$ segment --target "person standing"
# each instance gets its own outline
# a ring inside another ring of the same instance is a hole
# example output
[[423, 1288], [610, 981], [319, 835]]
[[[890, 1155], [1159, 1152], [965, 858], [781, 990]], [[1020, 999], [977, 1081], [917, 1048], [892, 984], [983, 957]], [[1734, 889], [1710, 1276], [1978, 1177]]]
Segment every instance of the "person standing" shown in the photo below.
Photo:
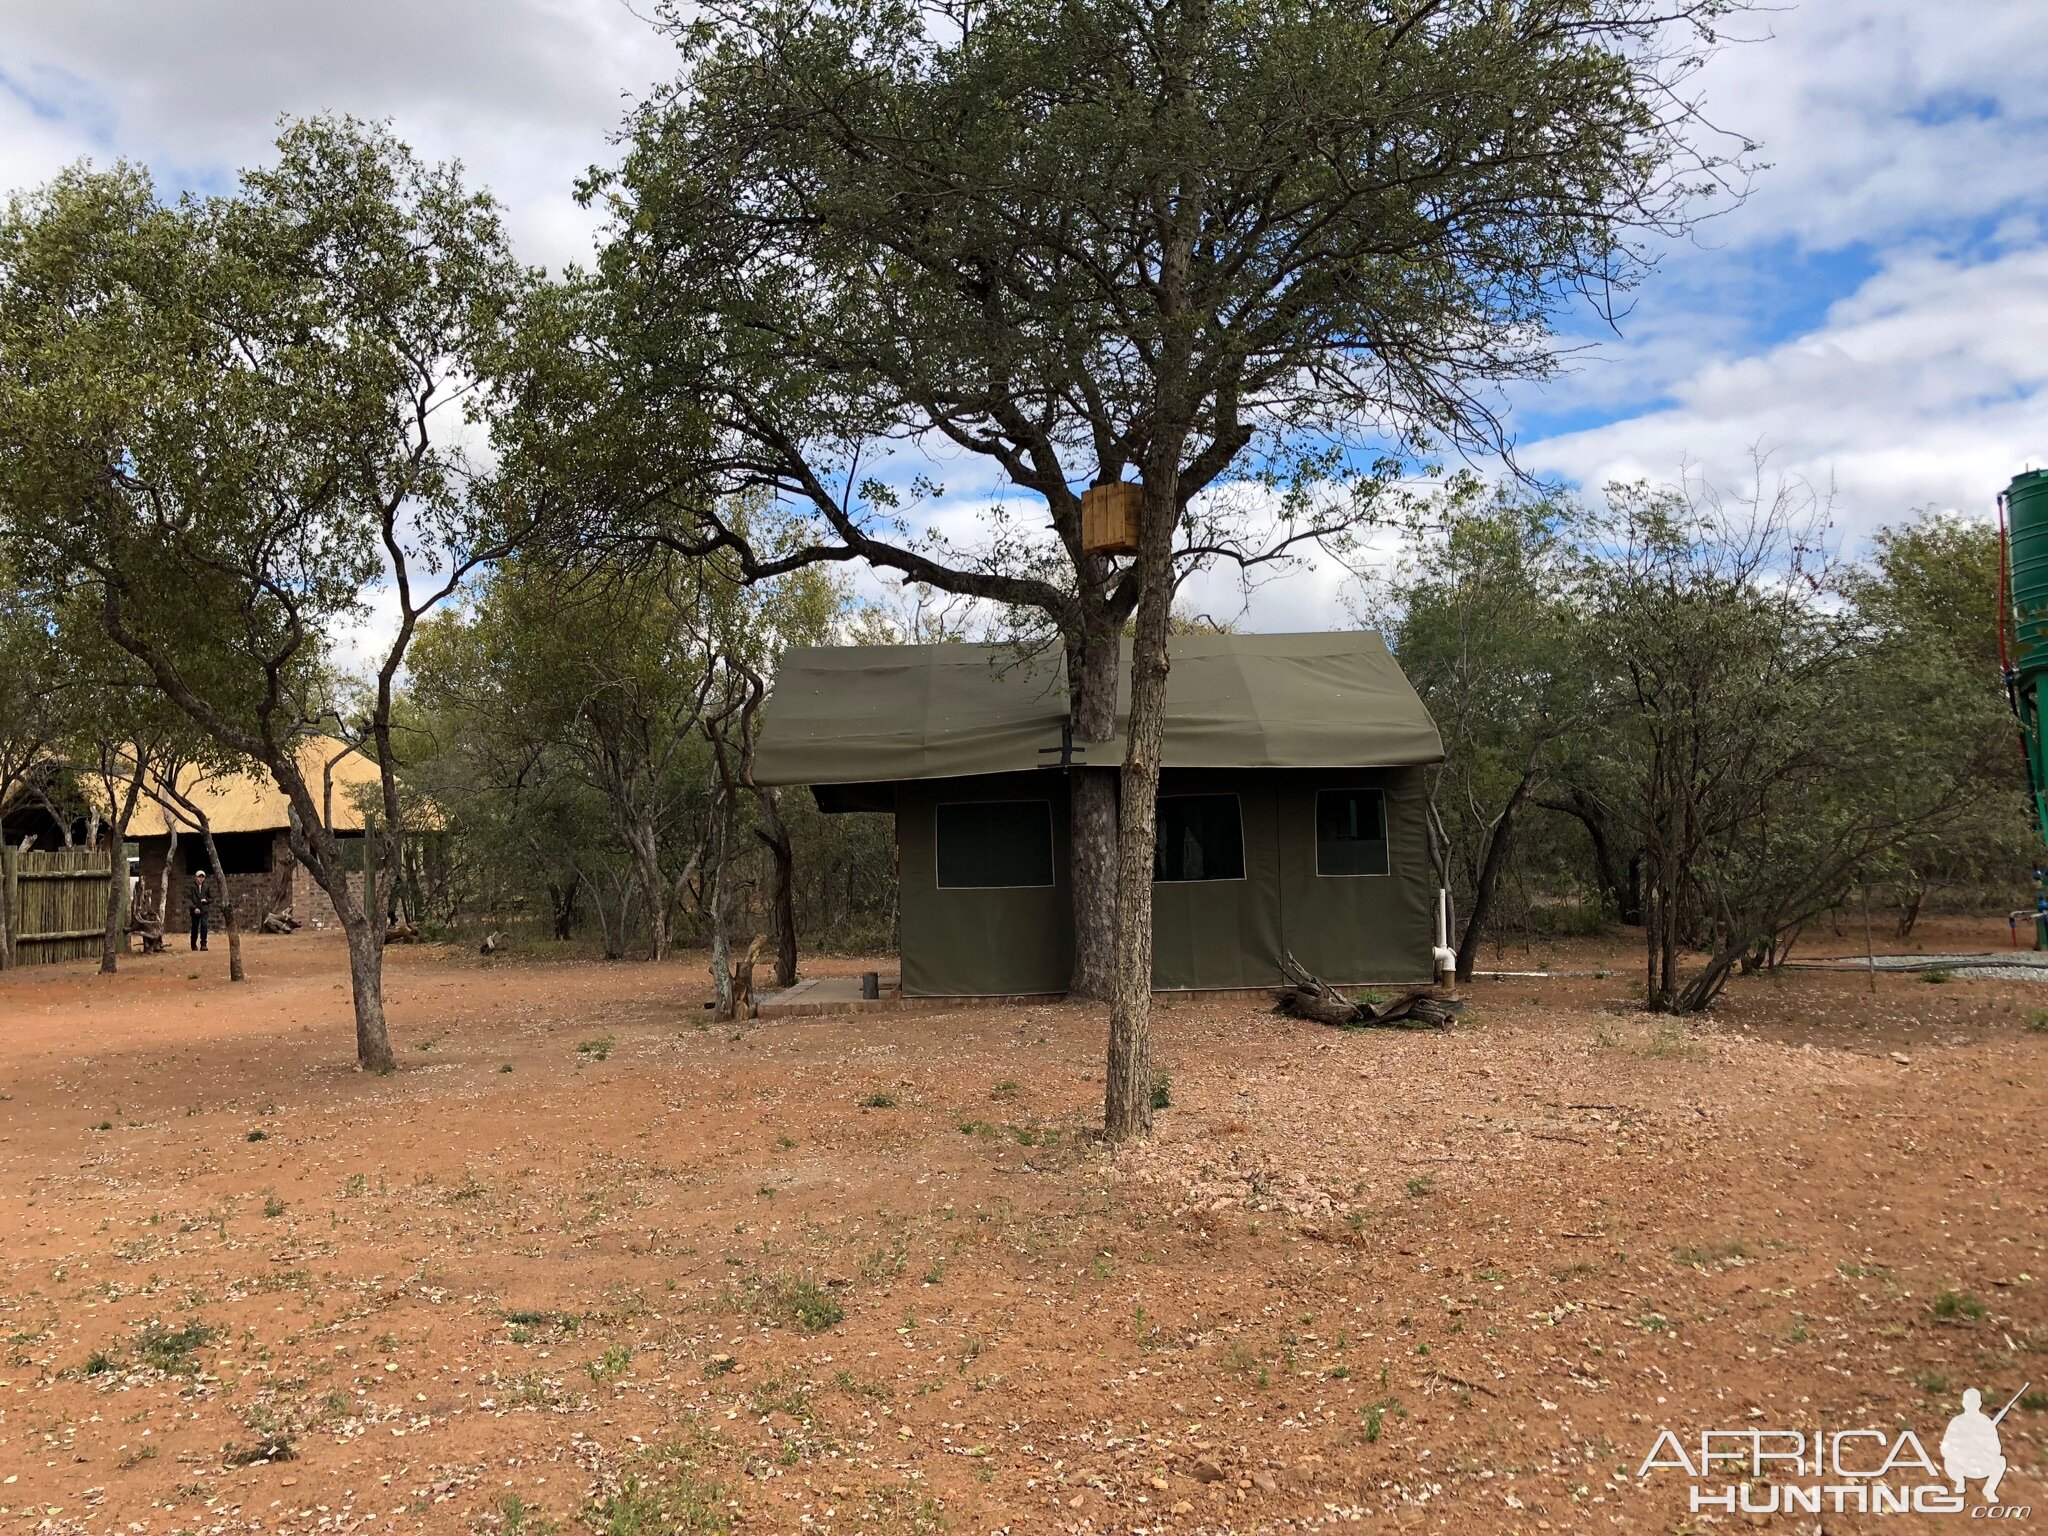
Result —
[[190, 938], [192, 951], [204, 951], [207, 947], [209, 917], [212, 898], [207, 871], [202, 869], [195, 873], [188, 897], [190, 914]]

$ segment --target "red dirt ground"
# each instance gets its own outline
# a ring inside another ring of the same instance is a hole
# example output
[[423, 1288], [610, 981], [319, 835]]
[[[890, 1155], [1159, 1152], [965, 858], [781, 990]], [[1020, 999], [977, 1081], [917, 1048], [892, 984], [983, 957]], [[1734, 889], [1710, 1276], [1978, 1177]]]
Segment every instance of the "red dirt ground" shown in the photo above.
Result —
[[[667, 966], [496, 960], [430, 949], [393, 951], [388, 981], [402, 1072], [381, 1080], [352, 1072], [343, 952], [333, 935], [250, 940], [250, 983], [230, 987], [223, 953], [129, 959], [116, 979], [71, 966], [0, 975], [0, 1531], [1245, 1532], [1340, 1528], [1456, 1532], [1953, 1529], [1964, 1516], [1691, 1515], [1681, 1472], [1636, 1475], [1660, 1428], [1914, 1429], [1931, 1454], [1966, 1385], [2000, 1404], [2031, 1377], [2037, 1392], [2003, 1421], [2008, 1503], [2048, 1507], [2044, 1120], [2048, 985], [1802, 973], [1739, 980], [1714, 1016], [1682, 1029], [1630, 1008], [1631, 951], [1581, 940], [1536, 956], [1601, 976], [1478, 984], [1449, 1034], [1320, 1030], [1238, 1002], [1168, 1000], [1156, 1014], [1156, 1054], [1172, 1090], [1151, 1142], [1113, 1155], [1096, 1147], [1103, 1014], [1083, 1006], [908, 1010], [725, 1028], [706, 1021], [701, 957]], [[1997, 921], [1927, 925], [1929, 949], [2004, 945]]]

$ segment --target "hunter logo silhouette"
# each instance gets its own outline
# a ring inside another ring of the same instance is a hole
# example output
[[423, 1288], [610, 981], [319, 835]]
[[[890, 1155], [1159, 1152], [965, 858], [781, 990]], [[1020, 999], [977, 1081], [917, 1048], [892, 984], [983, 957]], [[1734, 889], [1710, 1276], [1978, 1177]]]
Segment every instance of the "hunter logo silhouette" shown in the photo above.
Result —
[[1984, 1499], [1989, 1503], [1998, 1504], [1998, 1487], [2007, 1469], [1997, 1425], [2030, 1386], [2028, 1382], [1996, 1415], [1987, 1417], [1981, 1410], [1982, 1395], [1975, 1387], [1964, 1391], [1961, 1413], [1950, 1420], [1940, 1443], [1944, 1470], [1959, 1494], [1963, 1492], [1966, 1481], [1982, 1480]]

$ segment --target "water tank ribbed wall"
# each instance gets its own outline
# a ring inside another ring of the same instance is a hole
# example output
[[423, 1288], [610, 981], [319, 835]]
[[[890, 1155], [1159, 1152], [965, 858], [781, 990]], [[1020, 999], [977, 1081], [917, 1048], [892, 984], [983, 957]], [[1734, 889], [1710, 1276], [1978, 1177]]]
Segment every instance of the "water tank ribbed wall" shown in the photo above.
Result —
[[2010, 528], [2010, 564], [2011, 596], [2018, 619], [2015, 664], [2022, 676], [2048, 672], [2048, 471], [2032, 470], [2015, 477], [2008, 488], [2007, 499]]

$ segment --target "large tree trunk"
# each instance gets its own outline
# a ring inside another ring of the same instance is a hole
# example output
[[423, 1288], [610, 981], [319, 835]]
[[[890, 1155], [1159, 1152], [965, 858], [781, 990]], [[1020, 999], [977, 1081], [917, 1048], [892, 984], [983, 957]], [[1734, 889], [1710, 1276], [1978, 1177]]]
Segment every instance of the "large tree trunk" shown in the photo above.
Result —
[[139, 755], [109, 833], [110, 880], [107, 897], [100, 974], [116, 974], [118, 954], [126, 948], [126, 927], [129, 904], [128, 872], [125, 851], [126, 832], [140, 794], [146, 766]]
[[581, 880], [579, 876], [572, 873], [566, 881], [550, 882], [547, 888], [551, 911], [554, 937], [559, 941], [567, 941], [573, 937]]
[[171, 873], [176, 857], [179, 839], [178, 826], [167, 805], [160, 798], [158, 803], [163, 812], [167, 830], [167, 845], [163, 861], [159, 871], [156, 894], [156, 910], [159, 927], [168, 941], [168, 897], [171, 881]]
[[358, 1065], [364, 1070], [382, 1075], [395, 1070], [396, 1062], [389, 1038], [382, 993], [383, 934], [381, 920], [360, 910], [351, 899], [347, 904], [351, 910], [344, 912], [340, 900], [335, 903], [347, 936], [356, 1031]]
[[621, 829], [628, 845], [646, 906], [652, 961], [665, 961], [670, 954], [669, 890], [661, 875], [657, 842], [653, 827], [645, 819], [625, 821]]
[[[1070, 996], [1100, 1000], [1112, 997], [1115, 968], [1114, 938], [1117, 906], [1117, 774], [1106, 763], [1079, 767], [1068, 774], [1070, 801], [1070, 860], [1074, 946]], [[1114, 630], [1068, 642], [1067, 653], [1075, 747], [1106, 742], [1113, 733], [1120, 652]]]
[[99, 970], [101, 974], [116, 974], [118, 967], [118, 955], [125, 946], [125, 929], [128, 905], [128, 883], [121, 830], [117, 825], [112, 830], [110, 849], [110, 878], [105, 905], [103, 943]]
[[1461, 982], [1471, 982], [1478, 948], [1512, 842], [1517, 814], [1531, 792], [1540, 774], [1538, 748], [1531, 752], [1520, 781], [1489, 830], [1486, 846], [1475, 878], [1472, 904], [1456, 950], [1456, 979]]
[[1105, 1134], [1113, 1142], [1149, 1131], [1153, 1109], [1149, 1027], [1153, 956], [1152, 883], [1168, 662], [1167, 643], [1173, 595], [1172, 545], [1178, 519], [1177, 480], [1172, 459], [1144, 486], [1139, 557], [1141, 587], [1133, 643], [1131, 709], [1121, 786], [1114, 966], [1105, 1093]]
[[[736, 1012], [726, 906], [732, 827], [731, 786], [715, 767], [712, 783], [713, 813], [711, 831], [710, 868], [707, 881], [707, 913], [711, 934], [711, 972], [713, 980], [716, 1018], [730, 1021]], [[718, 767], [724, 766], [721, 752]]]
[[294, 784], [293, 822], [289, 836], [292, 855], [308, 870], [328, 896], [347, 938], [359, 1069], [383, 1075], [397, 1069], [390, 1041], [382, 992], [382, 967], [385, 939], [379, 872], [384, 860], [374, 823], [365, 828], [361, 901], [349, 887], [348, 874], [332, 836], [323, 829], [317, 829], [318, 856], [315, 849], [315, 830], [306, 829], [299, 806], [312, 804], [301, 779]]
[[768, 826], [755, 832], [770, 852], [772, 867], [772, 913], [776, 943], [775, 979], [778, 987], [787, 988], [795, 985], [798, 971], [798, 947], [795, 918], [793, 849], [788, 831], [780, 815], [777, 792], [773, 790], [756, 790]]
[[223, 868], [209, 823], [201, 816], [200, 833], [209, 868], [218, 891], [228, 939], [231, 983], [245, 980], [236, 900]]
[[1612, 905], [1621, 923], [1632, 926], [1644, 922], [1640, 853], [1633, 855], [1626, 866], [1621, 865], [1615, 855], [1606, 814], [1595, 799], [1579, 786], [1571, 786], [1564, 801], [1543, 801], [1548, 808], [1558, 810], [1578, 820], [1588, 835], [1595, 868], [1595, 879], [1604, 899]]

